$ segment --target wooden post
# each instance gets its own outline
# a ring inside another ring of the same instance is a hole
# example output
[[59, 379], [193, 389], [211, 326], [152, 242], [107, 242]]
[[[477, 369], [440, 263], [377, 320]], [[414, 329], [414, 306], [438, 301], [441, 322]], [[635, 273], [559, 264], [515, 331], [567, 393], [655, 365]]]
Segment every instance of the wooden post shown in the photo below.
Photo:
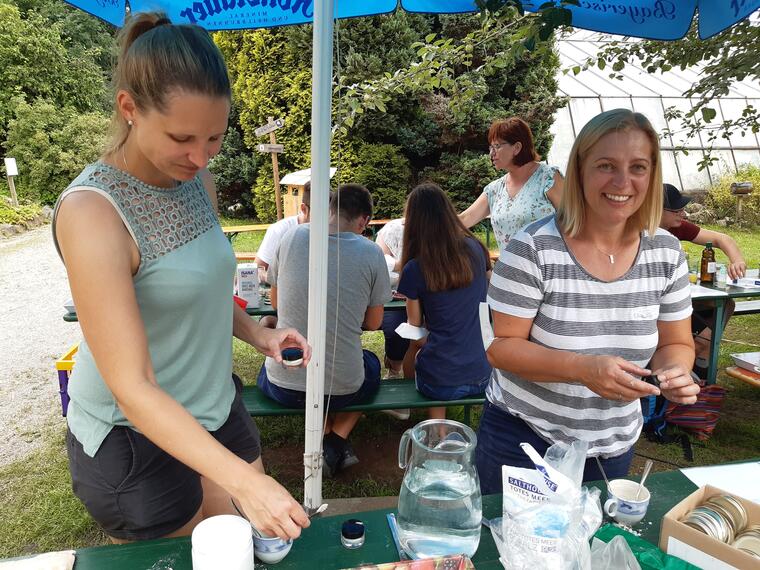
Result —
[[[278, 154], [279, 153], [273, 152], [271, 153], [272, 160], [275, 194], [277, 217], [278, 221], [283, 218], [283, 210], [279, 177]], [[276, 144], [276, 138], [275, 131], [270, 131], [270, 144]], [[268, 122], [270, 123], [274, 121], [274, 117], [268, 117]]]
[[13, 207], [18, 207], [19, 205], [16, 192], [14, 183], [13, 176], [9, 175], [7, 177], [8, 184], [9, 186], [12, 203]]

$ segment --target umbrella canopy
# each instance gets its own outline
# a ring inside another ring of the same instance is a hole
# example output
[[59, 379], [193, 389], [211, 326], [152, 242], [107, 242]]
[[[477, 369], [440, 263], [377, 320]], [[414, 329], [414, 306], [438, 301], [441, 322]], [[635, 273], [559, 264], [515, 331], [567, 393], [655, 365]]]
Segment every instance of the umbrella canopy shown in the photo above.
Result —
[[[760, 0], [606, 0], [596, 2], [582, 1], [579, 6], [567, 5], [572, 14], [572, 25], [579, 28], [614, 34], [660, 40], [675, 40], [685, 36], [697, 12], [699, 36], [704, 39], [721, 32], [760, 8]], [[314, 0], [130, 0], [130, 7], [132, 11], [164, 10], [175, 23], [193, 23], [210, 30], [229, 30], [272, 27], [312, 22], [314, 15]], [[391, 12], [399, 5], [407, 11], [426, 13], [464, 13], [480, 11], [474, 0], [375, 0], [368, 2], [362, 0], [343, 0], [335, 4], [334, 18], [345, 18], [374, 15]], [[127, 0], [67, 0], [68, 2], [117, 26], [121, 26], [124, 21]], [[535, 11], [546, 2], [525, 0], [522, 6], [529, 11]]]

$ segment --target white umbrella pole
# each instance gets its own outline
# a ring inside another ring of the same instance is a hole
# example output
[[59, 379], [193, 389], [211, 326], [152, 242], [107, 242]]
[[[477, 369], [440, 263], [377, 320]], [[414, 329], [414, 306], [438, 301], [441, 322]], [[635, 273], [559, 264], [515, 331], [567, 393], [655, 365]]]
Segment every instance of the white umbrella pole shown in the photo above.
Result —
[[333, 31], [333, 0], [316, 0], [314, 9], [313, 46], [312, 129], [311, 143], [312, 169], [309, 266], [308, 329], [308, 341], [312, 348], [312, 358], [307, 370], [304, 465], [305, 469], [304, 492], [304, 503], [307, 509], [315, 509], [322, 503], [322, 482], [321, 451], [324, 410], [323, 406], [325, 367], [326, 303], [328, 260], [328, 234], [331, 126]]

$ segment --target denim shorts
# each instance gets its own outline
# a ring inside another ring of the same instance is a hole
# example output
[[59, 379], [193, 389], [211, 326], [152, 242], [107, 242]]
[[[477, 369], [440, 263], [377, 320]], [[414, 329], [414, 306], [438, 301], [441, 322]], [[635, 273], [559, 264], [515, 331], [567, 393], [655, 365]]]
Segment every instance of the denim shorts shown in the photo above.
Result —
[[[324, 397], [324, 405], [326, 410], [332, 412], [354, 404], [365, 403], [373, 397], [380, 388], [380, 376], [381, 366], [378, 357], [372, 352], [365, 349], [363, 353], [363, 361], [365, 376], [361, 387], [354, 393], [343, 395], [333, 395], [329, 397], [329, 410], [328, 406], [328, 393]], [[289, 408], [305, 408], [306, 392], [279, 387], [269, 380], [266, 371], [265, 365], [262, 365], [257, 381], [257, 385], [262, 392], [271, 399]]]
[[[127, 426], [115, 426], [102, 443], [94, 457], [88, 456], [75, 436], [68, 430], [66, 441], [74, 494], [81, 500], [92, 517], [110, 537], [126, 540], [142, 540], [160, 538], [177, 530], [189, 522], [201, 507], [203, 496], [200, 475], [161, 449], [140, 433]], [[227, 421], [211, 435], [229, 450], [249, 463], [257, 459], [261, 453], [259, 432], [243, 404], [241, 396], [242, 384], [237, 376], [232, 375], [237, 391]]]
[[[487, 401], [484, 406], [477, 435], [476, 465], [483, 494], [503, 493], [502, 474], [502, 465], [533, 469], [534, 465], [521, 448], [520, 443], [529, 443], [543, 457], [550, 444], [535, 433], [525, 421], [501, 409]], [[600, 460], [609, 479], [624, 477], [628, 472], [633, 456], [633, 446], [620, 455]], [[603, 478], [595, 459], [589, 456], [584, 467], [583, 481], [597, 481]]]

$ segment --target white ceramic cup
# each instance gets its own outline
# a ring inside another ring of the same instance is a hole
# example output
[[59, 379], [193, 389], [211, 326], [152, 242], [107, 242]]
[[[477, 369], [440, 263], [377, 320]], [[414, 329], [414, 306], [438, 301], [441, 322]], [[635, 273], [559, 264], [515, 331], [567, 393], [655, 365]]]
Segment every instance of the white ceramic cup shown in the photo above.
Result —
[[228, 570], [252, 570], [254, 563], [254, 552], [250, 522], [241, 517], [233, 515], [220, 515], [206, 519], [197, 525], [193, 531], [191, 541], [193, 570], [217, 570], [221, 568]]
[[286, 541], [277, 537], [273, 537], [262, 535], [259, 531], [259, 535], [254, 534], [253, 539], [255, 554], [257, 558], [266, 564], [275, 564], [284, 559], [291, 549], [293, 542], [292, 538]]
[[646, 487], [642, 488], [637, 500], [636, 496], [639, 486], [638, 482], [620, 479], [610, 481], [608, 488], [608, 499], [604, 505], [604, 512], [609, 516], [619, 523], [631, 526], [637, 523], [643, 519], [646, 513], [650, 499], [650, 493]]

